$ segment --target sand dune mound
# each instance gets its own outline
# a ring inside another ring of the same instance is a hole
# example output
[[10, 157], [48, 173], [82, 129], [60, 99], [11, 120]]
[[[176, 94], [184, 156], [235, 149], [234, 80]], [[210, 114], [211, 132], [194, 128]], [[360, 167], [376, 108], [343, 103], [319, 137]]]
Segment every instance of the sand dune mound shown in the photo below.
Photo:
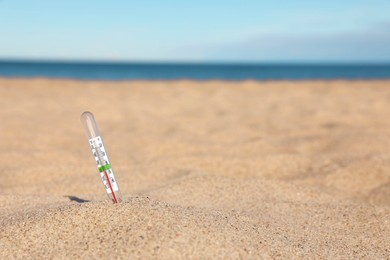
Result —
[[0, 245], [3, 254], [15, 257], [39, 258], [84, 257], [110, 257], [114, 255], [132, 257], [206, 257], [210, 258], [221, 257], [247, 258], [270, 257], [302, 257], [308, 254], [319, 257], [383, 258], [388, 256], [388, 246], [385, 241], [390, 231], [390, 224], [382, 225], [378, 220], [387, 216], [390, 211], [367, 206], [323, 204], [291, 201], [258, 200], [257, 210], [246, 211], [227, 209], [213, 209], [212, 204], [207, 207], [184, 206], [160, 201], [146, 197], [133, 197], [118, 205], [114, 205], [107, 201], [99, 201], [69, 205], [26, 213], [24, 218], [11, 225], [3, 225], [0, 235]]

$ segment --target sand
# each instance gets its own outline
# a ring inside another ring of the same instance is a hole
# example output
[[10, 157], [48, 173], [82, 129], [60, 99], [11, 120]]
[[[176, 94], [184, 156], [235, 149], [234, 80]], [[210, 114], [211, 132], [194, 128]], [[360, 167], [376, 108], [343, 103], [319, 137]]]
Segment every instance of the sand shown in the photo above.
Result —
[[[218, 81], [196, 82], [186, 81], [156, 82], [106, 82], [36, 79], [0, 79], [0, 164], [0, 258], [46, 258], [125, 258], [214, 259], [218, 258], [247, 259], [336, 259], [390, 259], [390, 119], [390, 81], [364, 81], [226, 82]], [[124, 198], [123, 203], [113, 205], [106, 195], [79, 119], [80, 114], [86, 110], [94, 112], [104, 137], [107, 150]]]

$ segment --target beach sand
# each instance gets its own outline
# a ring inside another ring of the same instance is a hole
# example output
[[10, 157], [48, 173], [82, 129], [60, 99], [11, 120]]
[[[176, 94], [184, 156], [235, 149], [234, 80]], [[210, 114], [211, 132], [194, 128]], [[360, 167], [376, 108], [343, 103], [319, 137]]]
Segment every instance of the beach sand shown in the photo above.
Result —
[[[105, 82], [39, 79], [0, 79], [0, 164], [0, 259], [31, 258], [36, 259], [59, 258], [126, 258], [213, 259], [217, 258], [272, 259], [318, 258], [339, 259], [390, 259], [390, 118], [390, 81], [301, 81], [283, 82], [161, 81]], [[79, 118], [85, 109], [93, 112], [100, 127], [110, 159], [124, 198], [122, 203], [115, 205], [108, 201]]]

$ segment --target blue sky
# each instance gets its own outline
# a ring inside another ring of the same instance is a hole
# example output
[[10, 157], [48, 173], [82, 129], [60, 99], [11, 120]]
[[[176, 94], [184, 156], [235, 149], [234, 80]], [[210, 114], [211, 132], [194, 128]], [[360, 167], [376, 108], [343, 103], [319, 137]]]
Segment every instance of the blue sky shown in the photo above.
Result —
[[273, 1], [229, 0], [219, 1], [180, 1], [176, 0], [154, 1], [130, 1], [120, 0], [110, 1], [70, 0], [64, 1], [32, 0], [0, 0], [0, 59], [82, 60], [134, 61], [232, 62], [390, 62], [390, 0], [350, 0], [308, 1], [304, 0], [288, 1], [277, 0]]

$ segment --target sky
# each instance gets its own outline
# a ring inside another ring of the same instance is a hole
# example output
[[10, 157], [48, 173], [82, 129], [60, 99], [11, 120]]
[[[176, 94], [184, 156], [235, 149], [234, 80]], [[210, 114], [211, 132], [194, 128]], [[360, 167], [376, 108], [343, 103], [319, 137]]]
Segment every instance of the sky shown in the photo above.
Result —
[[265, 62], [353, 62], [390, 63], [390, 0], [330, 0], [326, 1], [300, 0], [276, 0], [272, 1], [258, 0], [195, 0], [134, 1], [128, 0], [77, 0], [58, 1], [40, 0], [0, 0], [0, 59], [54, 60], [144, 62]]

